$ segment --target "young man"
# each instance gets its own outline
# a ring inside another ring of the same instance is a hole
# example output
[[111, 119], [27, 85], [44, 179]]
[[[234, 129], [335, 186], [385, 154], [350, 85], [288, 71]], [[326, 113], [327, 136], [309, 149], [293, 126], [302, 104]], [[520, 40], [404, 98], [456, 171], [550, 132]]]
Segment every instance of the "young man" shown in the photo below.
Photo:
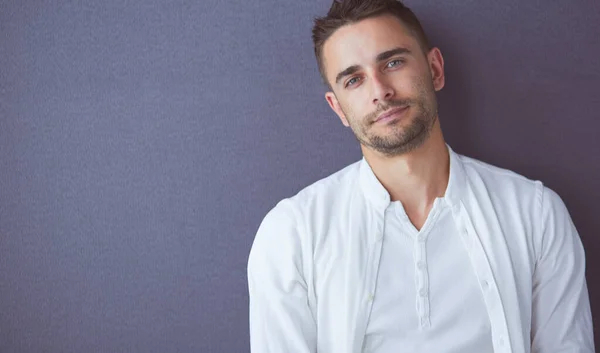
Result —
[[248, 262], [251, 349], [255, 353], [348, 353], [449, 352], [506, 353], [594, 352], [592, 323], [586, 283], [584, 253], [579, 236], [560, 197], [541, 183], [453, 152], [444, 141], [439, 121], [435, 92], [444, 87], [444, 61], [439, 48], [431, 48], [418, 20], [408, 8], [394, 0], [348, 0], [334, 2], [327, 16], [316, 20], [312, 36], [321, 73], [330, 90], [324, 97], [345, 126], [350, 127], [360, 143], [365, 158], [281, 201], [264, 219], [255, 238]]

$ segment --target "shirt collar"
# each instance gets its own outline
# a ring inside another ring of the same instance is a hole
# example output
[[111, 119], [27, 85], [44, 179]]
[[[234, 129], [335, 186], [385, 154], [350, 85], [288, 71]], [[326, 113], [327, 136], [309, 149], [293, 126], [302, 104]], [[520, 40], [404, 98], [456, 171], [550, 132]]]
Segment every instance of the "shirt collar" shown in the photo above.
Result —
[[[377, 178], [364, 156], [360, 163], [359, 174], [360, 186], [366, 198], [378, 209], [385, 210], [390, 203], [390, 195]], [[461, 196], [466, 182], [465, 172], [459, 155], [453, 151], [449, 145], [446, 145], [448, 149], [450, 157], [450, 163], [449, 182], [443, 200], [452, 207], [459, 205]]]

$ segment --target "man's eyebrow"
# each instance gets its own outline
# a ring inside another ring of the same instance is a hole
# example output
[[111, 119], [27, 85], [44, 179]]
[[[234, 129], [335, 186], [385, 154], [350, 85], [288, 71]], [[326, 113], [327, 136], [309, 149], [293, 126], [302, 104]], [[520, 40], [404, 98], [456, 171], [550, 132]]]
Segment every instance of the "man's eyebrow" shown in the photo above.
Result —
[[[398, 47], [381, 53], [376, 56], [376, 62], [384, 61], [396, 55], [403, 54], [410, 54], [411, 52], [408, 48]], [[337, 74], [335, 81], [337, 85], [341, 79], [356, 72], [361, 69], [359, 65], [354, 65], [345, 69]]]
[[360, 66], [358, 65], [354, 65], [345, 69], [339, 73], [337, 75], [335, 81], [336, 85], [343, 77], [350, 75], [354, 73], [360, 69]]
[[408, 49], [403, 47], [399, 47], [381, 53], [377, 55], [376, 60], [377, 62], [384, 61], [396, 55], [403, 54], [409, 54], [412, 52]]

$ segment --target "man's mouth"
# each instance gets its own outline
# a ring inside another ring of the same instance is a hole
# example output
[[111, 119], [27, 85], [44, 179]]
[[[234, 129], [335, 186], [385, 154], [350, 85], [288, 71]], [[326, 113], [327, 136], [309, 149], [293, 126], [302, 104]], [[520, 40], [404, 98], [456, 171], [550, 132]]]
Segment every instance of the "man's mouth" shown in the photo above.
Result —
[[408, 110], [409, 106], [407, 105], [408, 106], [396, 107], [391, 109], [384, 112], [380, 115], [378, 116], [374, 122], [374, 123], [383, 122], [388, 122], [398, 118], [402, 117], [407, 110]]

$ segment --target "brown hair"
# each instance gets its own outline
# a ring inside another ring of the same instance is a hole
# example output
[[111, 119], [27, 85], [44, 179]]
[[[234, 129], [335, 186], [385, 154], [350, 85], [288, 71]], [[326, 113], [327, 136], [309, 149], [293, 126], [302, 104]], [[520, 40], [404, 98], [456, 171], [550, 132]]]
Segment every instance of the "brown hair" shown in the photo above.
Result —
[[422, 50], [426, 53], [431, 49], [428, 39], [419, 21], [413, 12], [401, 2], [397, 0], [334, 0], [326, 16], [315, 18], [312, 33], [312, 37], [316, 59], [322, 79], [326, 85], [330, 87], [325, 72], [323, 65], [322, 51], [325, 42], [336, 30], [345, 25], [355, 23], [364, 19], [386, 14], [390, 14], [398, 18], [410, 31], [420, 44]]

